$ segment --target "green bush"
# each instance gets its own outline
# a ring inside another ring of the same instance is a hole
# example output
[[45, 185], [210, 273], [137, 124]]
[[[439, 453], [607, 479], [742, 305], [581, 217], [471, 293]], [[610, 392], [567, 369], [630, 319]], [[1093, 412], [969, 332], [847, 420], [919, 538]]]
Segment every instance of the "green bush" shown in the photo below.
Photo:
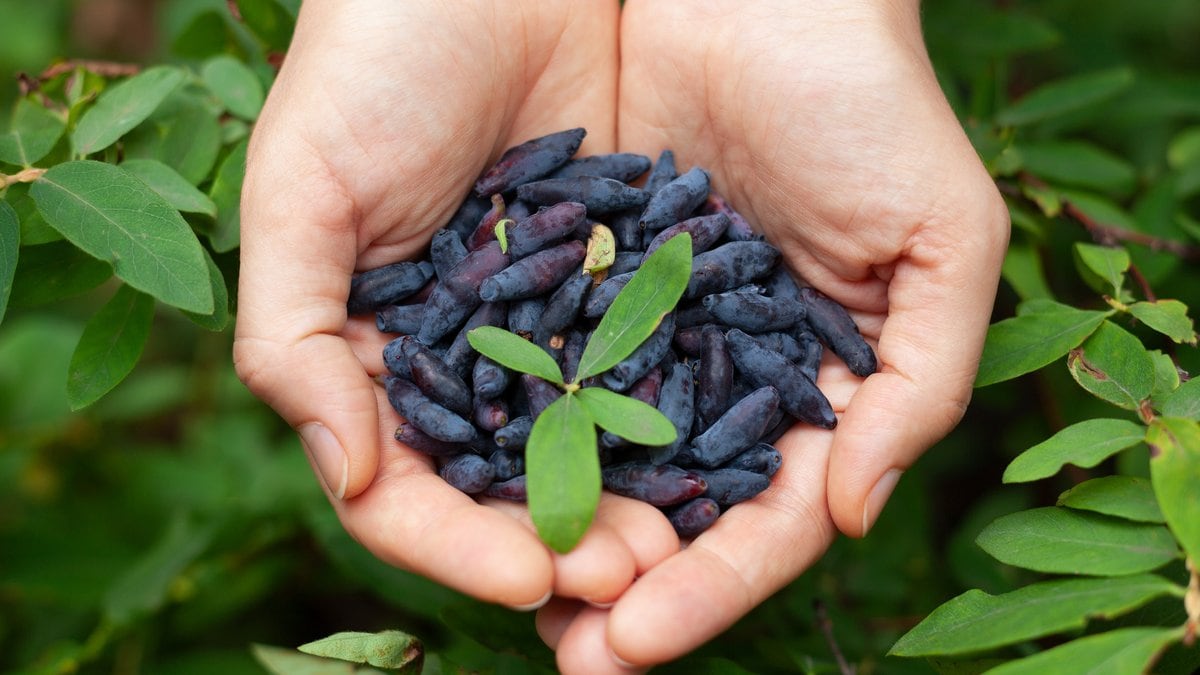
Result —
[[[554, 658], [534, 635], [531, 617], [488, 606], [376, 561], [345, 534], [319, 491], [292, 432], [238, 383], [229, 360], [236, 285], [239, 195], [246, 141], [294, 22], [299, 0], [239, 0], [237, 18], [223, 0], [161, 2], [161, 55], [135, 69], [105, 61], [53, 61], [77, 55], [65, 39], [71, 3], [1, 1], [0, 44], [0, 71], [32, 73], [0, 89], [0, 175], [0, 665], [5, 673], [187, 673], [353, 672], [344, 662], [316, 661], [293, 648], [342, 631], [364, 631], [308, 650], [351, 657], [369, 639], [409, 646], [395, 628], [422, 638], [426, 671], [549, 672]], [[1011, 208], [1013, 231], [974, 399], [962, 424], [907, 473], [868, 539], [838, 541], [814, 567], [712, 643], [661, 672], [953, 673], [1093, 671], [1187, 673], [1199, 668], [1200, 583], [1184, 562], [1200, 560], [1200, 390], [1192, 376], [1200, 367], [1190, 308], [1200, 305], [1200, 15], [1196, 2], [979, 2], [944, 0], [923, 7], [928, 45], [944, 89]], [[136, 233], [151, 218], [165, 232], [162, 244], [146, 247]], [[399, 667], [400, 657], [370, 666]]]

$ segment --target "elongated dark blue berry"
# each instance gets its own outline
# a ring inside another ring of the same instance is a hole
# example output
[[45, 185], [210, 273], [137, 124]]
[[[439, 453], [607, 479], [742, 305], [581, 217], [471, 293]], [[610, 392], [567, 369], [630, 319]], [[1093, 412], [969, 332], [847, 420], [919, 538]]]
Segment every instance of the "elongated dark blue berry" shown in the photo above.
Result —
[[530, 416], [535, 419], [540, 415], [543, 410], [564, 393], [557, 386], [532, 375], [523, 374], [520, 379], [529, 403]]
[[554, 133], [527, 141], [506, 150], [495, 164], [482, 175], [474, 186], [475, 196], [486, 197], [498, 193], [506, 192], [522, 184], [539, 179], [555, 171], [569, 160], [579, 148], [586, 133], [581, 127]]
[[735, 289], [770, 273], [779, 261], [780, 251], [767, 242], [747, 241], [743, 242], [730, 242], [695, 256], [693, 260], [692, 274], [683, 297], [691, 299]]
[[480, 355], [476, 361], [472, 373], [472, 383], [475, 395], [481, 399], [488, 400], [500, 397], [508, 388], [513, 378], [513, 372], [486, 356]]
[[598, 318], [604, 315], [622, 289], [632, 278], [635, 272], [628, 272], [618, 275], [610, 276], [601, 283], [593, 288], [588, 296], [583, 308], [584, 316], [590, 318]]
[[556, 288], [580, 266], [586, 252], [586, 246], [580, 241], [570, 241], [548, 249], [544, 250], [517, 261], [483, 281], [478, 294], [484, 301], [517, 300], [544, 294]]
[[510, 255], [516, 261], [573, 236], [586, 221], [586, 209], [583, 204], [576, 202], [562, 202], [541, 209], [526, 218], [517, 221], [505, 231]]
[[499, 303], [483, 303], [475, 310], [460, 329], [443, 356], [443, 361], [458, 375], [465, 380], [469, 377], [478, 353], [468, 342], [468, 332], [480, 326], [488, 326], [503, 327], [506, 323], [509, 311], [508, 303]]
[[706, 468], [716, 467], [757, 443], [780, 404], [779, 396], [774, 387], [764, 386], [735, 403], [709, 426], [707, 430], [691, 440], [697, 463]]
[[474, 454], [463, 454], [447, 460], [439, 469], [439, 475], [449, 484], [467, 494], [477, 494], [483, 492], [493, 481], [495, 471], [493, 466], [486, 459]]
[[436, 276], [440, 279], [448, 277], [452, 269], [466, 257], [468, 250], [460, 236], [452, 230], [442, 229], [434, 234], [430, 244], [430, 259], [435, 269]]
[[511, 258], [501, 251], [499, 242], [491, 241], [470, 253], [451, 270], [448, 277], [440, 280], [439, 284], [425, 304], [425, 311], [418, 337], [424, 344], [431, 345], [461, 326], [483, 301], [479, 295], [480, 284], [485, 280], [511, 264]]
[[653, 195], [678, 177], [674, 155], [671, 150], [665, 149], [660, 154], [650, 171], [643, 189]]
[[601, 379], [607, 387], [615, 391], [624, 391], [662, 360], [669, 351], [674, 333], [674, 314], [668, 313], [648, 338], [644, 341], [628, 356], [601, 375]]
[[421, 318], [424, 308], [424, 304], [413, 304], [409, 305], [390, 305], [380, 309], [376, 313], [376, 325], [379, 332], [405, 334], [414, 334], [419, 330]]
[[667, 445], [647, 448], [650, 461], [654, 464], [664, 464], [670, 462], [689, 437], [694, 423], [695, 413], [695, 392], [691, 369], [687, 364], [676, 362], [664, 365], [665, 371], [656, 407], [675, 427], [677, 434], [676, 439]]
[[693, 358], [699, 358], [702, 352], [702, 343], [701, 338], [703, 326], [693, 326], [686, 328], [677, 328], [673, 340], [673, 346], [687, 356]]
[[566, 201], [583, 203], [590, 215], [604, 214], [644, 206], [649, 200], [651, 195], [641, 190], [611, 179], [588, 176], [579, 176], [571, 178], [541, 180], [520, 186], [517, 190], [518, 198], [539, 205], [555, 204]]
[[548, 178], [568, 178], [578, 176], [593, 176], [607, 178], [626, 183], [630, 182], [647, 172], [651, 167], [650, 157], [632, 153], [613, 153], [583, 157], [571, 160], [548, 176]]
[[551, 294], [540, 317], [534, 332], [534, 341], [540, 344], [547, 342], [551, 336], [561, 333], [575, 322], [592, 287], [593, 277], [589, 274], [584, 274], [582, 269], [578, 269]]
[[754, 293], [732, 291], [704, 296], [703, 305], [717, 320], [726, 325], [737, 328], [749, 333], [761, 333], [788, 329], [804, 317], [805, 307], [796, 300], [785, 297], [770, 297]]
[[769, 487], [770, 483], [770, 477], [760, 473], [731, 468], [721, 468], [712, 470], [696, 469], [692, 471], [704, 480], [708, 486], [703, 496], [714, 500], [723, 507], [749, 500]]
[[701, 168], [694, 167], [657, 190], [648, 203], [640, 219], [640, 224], [644, 230], [658, 231], [671, 226], [686, 218], [703, 203], [709, 193], [709, 174]]
[[385, 387], [389, 401], [395, 410], [414, 426], [428, 435], [439, 440], [455, 443], [469, 443], [475, 441], [478, 435], [474, 427], [459, 415], [427, 398], [417, 386], [399, 377], [387, 376], [385, 380]]
[[694, 255], [705, 251], [712, 247], [726, 230], [729, 224], [728, 218], [722, 214], [706, 216], [700, 216], [683, 220], [658, 232], [647, 246], [644, 258], [648, 257], [663, 244], [673, 237], [683, 233], [688, 233], [692, 239], [692, 251]]
[[602, 481], [605, 488], [614, 493], [633, 498], [658, 506], [666, 506], [682, 502], [702, 494], [707, 487], [706, 483], [694, 473], [670, 464], [656, 465], [648, 463], [630, 462], [609, 467], [602, 470]]
[[877, 361], [875, 353], [862, 337], [855, 323], [843, 306], [812, 287], [807, 287], [800, 290], [801, 299], [807, 310], [807, 321], [813, 332], [840, 358], [844, 361], [851, 372], [860, 377], [865, 377], [877, 371]]
[[412, 336], [405, 336], [400, 339], [401, 349], [410, 366], [410, 381], [418, 387], [422, 393], [433, 401], [465, 417], [471, 415], [472, 405], [472, 393], [470, 387], [435, 353]]
[[795, 360], [803, 373], [813, 381], [816, 382], [819, 373], [819, 369], [824, 350], [822, 344], [813, 332], [805, 328], [795, 332], [797, 344], [801, 351], [801, 356]]
[[782, 465], [782, 455], [774, 446], [760, 441], [750, 448], [740, 453], [724, 464], [722, 468], [738, 469], [758, 473], [769, 477], [773, 476]]
[[383, 353], [383, 358], [385, 366], [391, 374], [406, 379], [411, 379], [411, 370], [407, 359], [402, 348], [404, 335], [391, 340], [384, 348]]
[[640, 261], [642, 253], [642, 231], [639, 221], [642, 208], [634, 208], [612, 214], [609, 218], [609, 227], [613, 232], [617, 242], [618, 250], [628, 252], [636, 252]]
[[721, 328], [713, 324], [709, 324], [701, 328], [700, 343], [700, 358], [696, 373], [696, 385], [695, 406], [697, 431], [703, 432], [719, 419], [729, 407], [734, 375], [734, 366], [726, 344], [724, 333]]
[[779, 264], [772, 273], [760, 282], [766, 295], [776, 298], [784, 297], [800, 301], [799, 286], [785, 264]]
[[701, 208], [701, 212], [706, 215], [720, 213], [726, 215], [730, 220], [730, 225], [726, 233], [727, 238], [733, 241], [744, 241], [761, 240], [762, 236], [754, 231], [750, 224], [741, 214], [731, 207], [722, 196], [714, 192], [710, 191], [705, 203]]
[[507, 424], [509, 419], [509, 410], [507, 402], [503, 399], [496, 398], [492, 399], [484, 399], [476, 397], [473, 402], [472, 420], [478, 428], [487, 433], [493, 433]]
[[433, 265], [427, 261], [420, 262], [399, 262], [363, 272], [352, 278], [347, 303], [347, 312], [353, 315], [374, 312], [390, 304], [396, 304], [421, 290], [434, 275]]
[[496, 240], [495, 229], [497, 225], [506, 215], [506, 205], [501, 195], [496, 194], [491, 197], [491, 208], [486, 212], [473, 232], [465, 240], [465, 244], [468, 250], [475, 250], [490, 241]]
[[527, 488], [526, 475], [523, 474], [509, 479], [492, 483], [489, 487], [484, 490], [484, 494], [487, 496], [518, 502], [525, 502], [527, 499]]
[[518, 449], [524, 447], [529, 435], [534, 418], [526, 415], [510, 419], [508, 424], [494, 432], [493, 439], [497, 446], [507, 449]]
[[737, 370], [758, 386], [773, 386], [779, 391], [780, 405], [788, 414], [797, 419], [822, 428], [831, 429], [837, 425], [837, 419], [828, 400], [812, 380], [803, 373], [799, 366], [777, 353], [766, 349], [746, 333], [732, 328], [725, 336]]
[[609, 277], [635, 271], [640, 268], [642, 256], [640, 252], [634, 251], [618, 251], [615, 256], [613, 264], [608, 268], [607, 273]]
[[477, 197], [472, 194], [467, 196], [445, 226], [444, 229], [452, 231], [459, 235], [460, 240], [464, 240], [474, 231], [483, 215], [491, 208], [491, 201], [485, 197]]
[[503, 449], [492, 452], [487, 459], [494, 469], [494, 481], [505, 481], [525, 473], [524, 457], [521, 453]]
[[789, 333], [781, 332], [766, 332], [750, 335], [753, 339], [766, 348], [779, 353], [789, 361], [798, 362], [805, 356], [805, 349], [798, 340]]
[[509, 303], [509, 310], [507, 320], [507, 327], [509, 331], [530, 339], [535, 331], [542, 312], [545, 310], [546, 298], [535, 297], [519, 300]]
[[588, 335], [578, 330], [568, 330], [560, 355], [560, 365], [565, 381], [569, 382], [573, 381], [583, 352], [586, 346]]
[[451, 457], [471, 450], [466, 444], [448, 442], [433, 438], [407, 421], [399, 425], [394, 434], [394, 438], [401, 443], [413, 449], [428, 455], [442, 457]]
[[679, 537], [686, 539], [695, 538], [714, 524], [720, 514], [720, 508], [716, 501], [705, 497], [697, 497], [682, 504], [666, 509], [665, 514]]

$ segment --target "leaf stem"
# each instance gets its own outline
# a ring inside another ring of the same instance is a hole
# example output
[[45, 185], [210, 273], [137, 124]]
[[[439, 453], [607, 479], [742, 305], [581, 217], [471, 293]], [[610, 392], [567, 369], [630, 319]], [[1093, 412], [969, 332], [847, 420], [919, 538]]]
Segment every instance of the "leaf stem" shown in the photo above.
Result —
[[0, 174], [0, 189], [6, 188], [17, 183], [30, 183], [36, 180], [46, 173], [47, 169], [31, 167], [10, 175], [4, 174]]

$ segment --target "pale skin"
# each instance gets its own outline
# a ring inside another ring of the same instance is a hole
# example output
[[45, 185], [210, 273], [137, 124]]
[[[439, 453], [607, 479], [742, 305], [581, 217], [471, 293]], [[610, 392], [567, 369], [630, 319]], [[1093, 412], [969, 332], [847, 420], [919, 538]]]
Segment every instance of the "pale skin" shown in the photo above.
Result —
[[[625, 672], [677, 658], [715, 636], [812, 564], [839, 532], [861, 537], [869, 530], [902, 472], [958, 422], [967, 403], [1009, 231], [1004, 206], [938, 88], [922, 44], [915, 2], [696, 2], [650, 1], [566, 3], [395, 3], [306, 2], [291, 51], [253, 136], [243, 203], [242, 268], [235, 362], [249, 387], [297, 428], [346, 529], [380, 558], [488, 601], [527, 608], [557, 596], [538, 613], [537, 625], [565, 673]], [[680, 167], [705, 166], [718, 189], [775, 243], [797, 275], [848, 306], [879, 354], [880, 372], [863, 381], [827, 356], [819, 383], [840, 416], [835, 432], [797, 426], [778, 443], [785, 463], [768, 492], [725, 513], [713, 528], [684, 549], [656, 509], [624, 498], [605, 497], [596, 521], [577, 550], [555, 556], [536, 539], [524, 509], [505, 503], [477, 503], [443, 484], [427, 459], [391, 440], [398, 419], [370, 377], [381, 372], [382, 337], [368, 320], [347, 320], [344, 306], [350, 273], [417, 255], [491, 159], [521, 140], [577, 125], [589, 129], [581, 155], [620, 150], [652, 155], [672, 147]]]

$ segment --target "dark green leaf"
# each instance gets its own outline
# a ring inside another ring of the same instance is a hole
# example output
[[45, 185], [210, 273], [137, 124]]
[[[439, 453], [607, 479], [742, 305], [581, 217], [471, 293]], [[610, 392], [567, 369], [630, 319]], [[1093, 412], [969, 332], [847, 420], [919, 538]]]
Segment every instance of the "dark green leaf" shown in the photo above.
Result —
[[1048, 673], [1087, 673], [1091, 675], [1123, 675], [1146, 672], [1152, 665], [1159, 651], [1171, 643], [1180, 639], [1182, 631], [1178, 628], [1146, 628], [1137, 627], [1119, 629], [1104, 633], [1082, 637], [1042, 652], [1013, 661], [989, 671], [989, 675], [1044, 675]]
[[1080, 242], [1075, 244], [1074, 252], [1082, 272], [1089, 272], [1097, 278], [1097, 290], [1115, 297], [1119, 295], [1124, 282], [1124, 275], [1130, 264], [1129, 254], [1124, 248], [1118, 247], [1102, 246], [1094, 244]]
[[1036, 571], [1050, 573], [1100, 575], [1123, 575], [1151, 571], [1179, 557], [1178, 547], [1170, 532], [1163, 526], [1133, 522], [1085, 512], [1055, 507], [1046, 507], [1016, 513], [997, 519], [980, 533], [977, 542], [984, 550], [1003, 563]]
[[291, 39], [294, 23], [293, 16], [276, 0], [237, 0], [237, 6], [242, 20], [265, 44], [269, 50], [279, 52], [286, 51]]
[[900, 656], [921, 656], [963, 654], [1021, 642], [1059, 632], [1082, 628], [1090, 618], [1111, 618], [1125, 613], [1156, 597], [1172, 593], [1176, 585], [1157, 575], [1134, 575], [1114, 578], [1086, 578], [1045, 581], [999, 595], [991, 595], [978, 590], [971, 590], [943, 604], [897, 641], [888, 654]]
[[1080, 348], [1072, 349], [1068, 357], [1068, 367], [1075, 380], [1086, 390], [1107, 401], [1125, 409], [1136, 410], [1142, 402], [1150, 396], [1154, 383], [1154, 368], [1152, 359], [1139, 339], [1110, 321], [1104, 321]]
[[181, 89], [168, 99], [151, 118], [128, 134], [122, 141], [126, 157], [158, 160], [169, 166], [194, 185], [199, 185], [208, 177], [217, 159], [221, 145], [221, 129], [218, 117], [219, 110], [211, 107], [208, 101], [186, 89]]
[[230, 251], [238, 247], [240, 240], [240, 208], [241, 190], [245, 172], [248, 139], [240, 142], [229, 153], [218, 168], [209, 193], [217, 208], [215, 229], [208, 235], [214, 250], [219, 253]]
[[216, 530], [210, 525], [202, 525], [185, 516], [174, 518], [157, 543], [131, 568], [107, 590], [103, 610], [106, 619], [118, 626], [124, 626], [140, 618], [157, 611], [167, 602], [169, 589], [178, 576], [208, 547]]
[[1187, 314], [1188, 310], [1187, 306], [1178, 300], [1170, 299], [1138, 302], [1129, 305], [1129, 311], [1132, 315], [1151, 328], [1167, 336], [1176, 343], [1186, 343], [1196, 347], [1197, 337], [1192, 319]]
[[1188, 418], [1200, 421], [1200, 377], [1195, 377], [1182, 384], [1164, 400], [1160, 411], [1163, 416]]
[[377, 633], [353, 632], [340, 632], [325, 638], [298, 646], [299, 651], [312, 655], [365, 664], [388, 669], [406, 669], [419, 673], [424, 651], [420, 640], [413, 636], [398, 630], [388, 630]]
[[131, 159], [120, 163], [121, 167], [144, 182], [176, 209], [182, 212], [205, 214], [213, 218], [216, 214], [216, 206], [209, 197], [198, 189], [172, 168], [159, 161], [150, 159]]
[[1133, 187], [1136, 177], [1134, 168], [1125, 160], [1092, 144], [1082, 141], [1073, 140], [1069, 141], [1046, 141], [1017, 144], [1017, 150], [1021, 157], [1024, 168], [1041, 179], [1053, 183], [1071, 185], [1107, 192], [1125, 193]]
[[113, 86], [101, 94], [94, 105], [80, 119], [72, 134], [73, 148], [78, 155], [85, 156], [106, 148], [149, 117], [158, 107], [186, 78], [184, 71], [171, 66], [156, 66]]
[[1111, 312], [1083, 310], [1060, 304], [1043, 302], [1039, 311], [1003, 320], [989, 327], [975, 385], [980, 387], [1010, 379], [1038, 369], [1060, 358], [1078, 345], [1099, 326]]
[[1132, 69], [1122, 67], [1074, 76], [1044, 85], [1026, 95], [1013, 104], [997, 113], [995, 118], [997, 123], [1006, 126], [1021, 126], [1093, 106], [1112, 97], [1133, 83], [1134, 75]]
[[563, 378], [558, 365], [550, 355], [540, 347], [508, 331], [490, 326], [481, 326], [468, 332], [468, 341], [475, 350], [500, 364], [523, 373], [527, 373], [556, 384], [563, 384]]
[[211, 313], [214, 308], [210, 282], [202, 248], [194, 233], [176, 210], [139, 180], [115, 166], [93, 161], [76, 161], [55, 166], [37, 180], [30, 192], [46, 221], [82, 250], [112, 264], [116, 275], [137, 289], [145, 291], [168, 304], [199, 313]]
[[304, 654], [295, 650], [258, 644], [254, 644], [250, 648], [256, 660], [272, 675], [355, 675], [355, 668], [351, 663]]
[[665, 315], [675, 307], [687, 286], [691, 271], [691, 237], [685, 233], [671, 238], [651, 254], [617, 296], [588, 341], [578, 366], [576, 381], [580, 381], [608, 370], [630, 354], [653, 333]]
[[229, 305], [229, 295], [223, 274], [207, 250], [203, 249], [208, 268], [209, 278], [214, 300], [214, 311], [209, 314], [199, 314], [183, 310], [184, 315], [197, 325], [207, 330], [218, 332], [223, 331], [229, 324], [231, 317]]
[[1061, 197], [1088, 217], [1101, 224], [1135, 230], [1139, 229], [1137, 222], [1133, 216], [1119, 204], [1106, 196], [1102, 196], [1091, 192], [1064, 189], [1059, 191]]
[[469, 600], [446, 605], [436, 616], [442, 623], [458, 632], [471, 638], [493, 652], [515, 652], [529, 659], [529, 664], [536, 663], [554, 665], [554, 655], [539, 637], [532, 616], [528, 613], [517, 612], [506, 607]]
[[583, 408], [601, 428], [636, 444], [657, 446], [669, 444], [675, 440], [678, 433], [673, 423], [654, 407], [636, 399], [599, 387], [585, 387], [576, 392], [576, 398]]
[[154, 312], [154, 300], [149, 296], [123, 284], [110, 301], [103, 306], [88, 322], [72, 357], [67, 382], [68, 399], [73, 410], [78, 410], [93, 403], [118, 384], [129, 374], [139, 359], [149, 334]]
[[1002, 267], [1002, 276], [1013, 288], [1022, 301], [1037, 298], [1049, 299], [1053, 297], [1045, 276], [1041, 257], [1034, 247], [1014, 241], [1008, 248]]
[[52, 150], [66, 128], [66, 122], [61, 116], [26, 98], [22, 98], [18, 102], [12, 118], [11, 131], [0, 136], [0, 161], [24, 167], [28, 167], [42, 159]]
[[1200, 561], [1200, 488], [1200, 426], [1200, 422], [1188, 419], [1163, 417], [1155, 420], [1148, 431], [1146, 441], [1151, 451], [1151, 478], [1159, 505], [1168, 525], [1192, 561]]
[[5, 315], [17, 268], [20, 245], [20, 223], [16, 213], [7, 202], [0, 200], [0, 323]]
[[20, 223], [20, 240], [22, 246], [31, 246], [61, 241], [63, 237], [58, 231], [50, 227], [38, 211], [35, 203], [29, 195], [30, 184], [24, 183], [15, 185], [9, 187], [6, 195], [6, 199], [15, 212]]
[[529, 512], [541, 539], [554, 550], [563, 553], [570, 551], [584, 535], [595, 514], [601, 491], [601, 478], [594, 423], [572, 394], [565, 394], [554, 401], [535, 420], [526, 449], [527, 487]]
[[171, 45], [171, 52], [180, 57], [199, 60], [221, 53], [229, 40], [229, 27], [221, 14], [215, 11], [204, 11], [198, 13], [174, 35]]
[[1030, 448], [1015, 458], [1006, 469], [1003, 476], [1003, 483], [1014, 483], [1034, 481], [1054, 475], [1067, 463], [1086, 468], [1095, 466], [1117, 452], [1136, 445], [1144, 439], [1145, 428], [1133, 422], [1119, 419], [1089, 419], [1064, 428], [1048, 439]]
[[1079, 484], [1060, 495], [1058, 505], [1076, 509], [1089, 511], [1140, 522], [1161, 523], [1165, 522], [1157, 503], [1151, 482], [1143, 478], [1120, 475], [1115, 475], [1092, 479]]
[[22, 247], [9, 304], [15, 307], [32, 307], [44, 305], [77, 295], [98, 286], [112, 276], [112, 268], [106, 263], [89, 256], [68, 242], [60, 241], [41, 245]]
[[228, 55], [220, 55], [206, 61], [201, 70], [201, 75], [205, 83], [213, 92], [230, 113], [248, 120], [256, 119], [264, 101], [264, 93], [261, 81], [247, 66], [237, 59]]

